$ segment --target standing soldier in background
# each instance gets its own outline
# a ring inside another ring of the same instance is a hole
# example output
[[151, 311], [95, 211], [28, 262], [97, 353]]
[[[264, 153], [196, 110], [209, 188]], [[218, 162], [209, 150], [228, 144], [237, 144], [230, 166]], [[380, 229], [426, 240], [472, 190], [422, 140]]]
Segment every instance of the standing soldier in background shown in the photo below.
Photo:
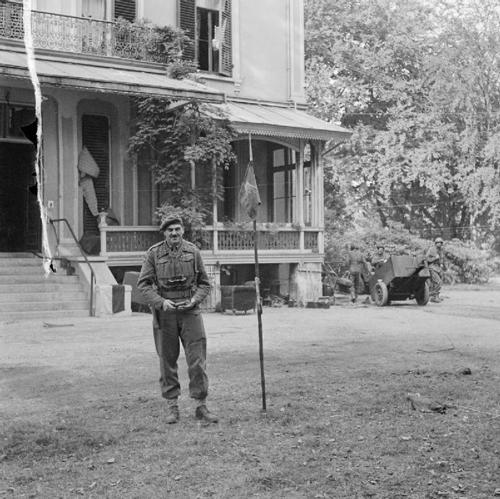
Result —
[[206, 408], [206, 399], [208, 391], [208, 378], [206, 372], [206, 338], [199, 305], [210, 292], [210, 284], [198, 249], [195, 245], [183, 240], [184, 229], [181, 219], [171, 215], [162, 221], [159, 231], [164, 232], [165, 240], [151, 247], [147, 252], [138, 281], [138, 287], [152, 308], [155, 346], [160, 360], [160, 384], [162, 395], [168, 402], [167, 424], [177, 423], [179, 419], [178, 398], [180, 394], [180, 387], [177, 370], [177, 363], [180, 351], [180, 341], [183, 346], [188, 367], [190, 397], [196, 400], [195, 418], [216, 424], [217, 418]]
[[442, 284], [445, 267], [443, 245], [443, 240], [441, 237], [437, 237], [434, 242], [434, 245], [429, 248], [425, 257], [430, 273], [430, 290], [431, 302], [438, 303], [443, 299], [439, 296]]
[[363, 268], [368, 268], [368, 265], [366, 261], [357, 244], [352, 243], [349, 250], [347, 262], [349, 266], [349, 274], [350, 272], [352, 286], [351, 287], [351, 302], [354, 303], [357, 301], [358, 291], [361, 281], [361, 273], [363, 272]]

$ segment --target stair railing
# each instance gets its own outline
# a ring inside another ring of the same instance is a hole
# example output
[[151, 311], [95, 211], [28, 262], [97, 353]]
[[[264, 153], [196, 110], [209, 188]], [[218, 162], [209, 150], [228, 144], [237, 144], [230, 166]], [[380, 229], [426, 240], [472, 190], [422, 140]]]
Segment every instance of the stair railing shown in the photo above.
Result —
[[94, 284], [96, 284], [96, 279], [94, 270], [84, 251], [76, 237], [76, 236], [70, 224], [66, 218], [61, 218], [57, 219], [48, 219], [53, 228], [56, 236], [57, 243], [59, 246], [59, 236], [54, 224], [62, 222], [66, 224], [66, 226], [71, 234], [74, 241], [78, 247], [81, 255], [84, 259], [90, 270], [91, 275], [90, 290], [89, 315], [92, 317], [94, 316]]

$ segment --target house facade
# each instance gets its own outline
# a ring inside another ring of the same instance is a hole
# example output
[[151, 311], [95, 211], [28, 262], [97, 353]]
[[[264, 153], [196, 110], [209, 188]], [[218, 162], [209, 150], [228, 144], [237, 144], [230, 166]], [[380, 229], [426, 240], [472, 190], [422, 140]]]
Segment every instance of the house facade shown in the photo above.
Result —
[[[55, 255], [72, 260], [83, 277], [90, 283], [90, 271], [71, 233], [70, 226], [77, 239], [95, 242], [87, 257], [96, 277], [97, 303], [105, 297], [104, 289], [121, 281], [125, 271], [139, 268], [146, 249], [161, 239], [154, 211], [164, 199], [149, 169], [127, 152], [134, 116], [133, 99], [138, 96], [160, 95], [181, 103], [194, 98], [221, 109], [239, 135], [233, 144], [238, 163], [223, 175], [223, 199], [214, 203], [210, 226], [206, 226], [202, 254], [215, 288], [206, 306], [213, 309], [220, 298], [220, 285], [240, 284], [253, 279], [252, 225], [239, 205], [238, 193], [249, 159], [251, 147], [262, 204], [258, 213], [259, 253], [265, 293], [289, 296], [301, 304], [321, 296], [321, 265], [323, 258], [323, 186], [322, 153], [326, 142], [333, 143], [347, 139], [348, 131], [305, 114], [303, 32], [303, 0], [72, 0], [32, 0], [31, 27], [42, 96], [43, 203], [50, 219], [68, 221], [49, 224], [50, 247]], [[25, 55], [22, 1], [0, 0], [0, 170], [9, 181], [0, 188], [1, 227], [0, 252], [41, 251], [41, 227], [38, 205], [25, 189], [21, 194], [6, 186], [34, 184], [32, 167], [34, 148], [21, 129], [34, 121], [34, 94]], [[183, 54], [197, 62], [197, 81], [167, 78], [164, 65], [152, 56], [148, 46], [153, 28], [146, 21], [153, 21], [156, 26], [179, 26], [193, 41]], [[81, 153], [86, 149], [99, 169], [92, 179], [94, 206], [89, 205], [83, 178]], [[133, 29], [124, 29], [124, 19], [133, 23]], [[192, 181], [204, 185], [194, 170]]]

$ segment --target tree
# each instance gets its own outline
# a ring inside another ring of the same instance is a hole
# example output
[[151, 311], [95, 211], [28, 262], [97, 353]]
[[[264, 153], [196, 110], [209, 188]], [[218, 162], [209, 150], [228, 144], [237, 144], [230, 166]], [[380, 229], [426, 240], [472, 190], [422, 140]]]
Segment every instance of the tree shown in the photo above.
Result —
[[450, 236], [471, 236], [463, 227], [488, 225], [487, 230], [493, 230], [499, 223], [498, 170], [498, 100], [500, 35], [499, 8], [493, 1], [430, 4], [422, 1], [388, 0], [361, 0], [351, 1], [307, 0], [306, 5], [306, 62], [309, 102], [314, 113], [325, 119], [340, 121], [354, 130], [351, 141], [330, 158], [326, 169], [333, 171], [327, 178], [335, 179], [350, 215], [376, 218], [385, 226], [393, 219], [414, 230], [448, 231]]

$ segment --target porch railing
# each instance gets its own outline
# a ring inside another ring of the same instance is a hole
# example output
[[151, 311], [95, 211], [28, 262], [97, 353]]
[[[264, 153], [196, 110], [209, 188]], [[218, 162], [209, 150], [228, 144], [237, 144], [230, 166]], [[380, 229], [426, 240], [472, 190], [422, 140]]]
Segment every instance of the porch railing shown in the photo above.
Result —
[[[138, 59], [144, 61], [157, 62], [152, 54], [155, 42], [154, 37], [154, 29], [148, 26], [136, 25], [126, 28], [118, 23], [96, 19], [63, 15], [39, 11], [32, 11], [32, 25], [33, 43], [36, 48], [102, 56], [111, 56], [128, 59]], [[11, 39], [20, 40], [24, 39], [23, 14], [23, 8], [22, 3], [3, 0], [0, 4], [0, 37]]]
[[[130, 253], [142, 253], [154, 244], [163, 240], [163, 235], [158, 230], [158, 226], [109, 226], [101, 223], [99, 227], [101, 240], [101, 255], [125, 254]], [[276, 251], [291, 250], [315, 253], [321, 251], [319, 236], [320, 232], [316, 229], [307, 229], [303, 231], [288, 227], [273, 228], [259, 227], [259, 250], [265, 250]], [[253, 234], [251, 230], [247, 229], [207, 226], [194, 240], [200, 249], [216, 253], [230, 251], [253, 251]]]
[[[259, 230], [258, 249], [263, 250], [300, 250], [300, 233], [296, 230]], [[218, 249], [223, 251], [244, 250], [253, 250], [254, 246], [253, 237], [253, 232], [248, 230], [243, 230], [223, 229], [218, 231]]]

